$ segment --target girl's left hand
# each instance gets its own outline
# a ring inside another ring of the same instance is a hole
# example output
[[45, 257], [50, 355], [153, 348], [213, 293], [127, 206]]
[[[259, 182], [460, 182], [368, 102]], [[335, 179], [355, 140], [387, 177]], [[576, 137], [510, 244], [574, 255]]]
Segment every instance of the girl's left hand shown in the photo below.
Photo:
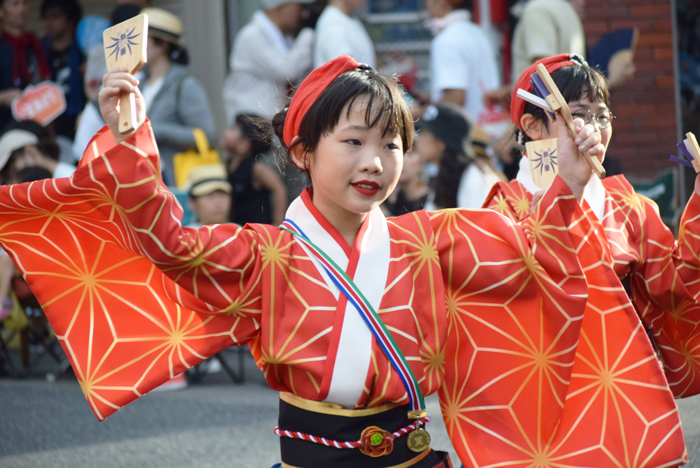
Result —
[[575, 119], [574, 124], [577, 134], [575, 139], [571, 137], [567, 126], [561, 116], [557, 115], [555, 123], [558, 142], [557, 146], [559, 155], [558, 161], [560, 177], [565, 181], [576, 197], [580, 202], [583, 196], [583, 190], [593, 174], [592, 168], [586, 158], [590, 155], [600, 159], [605, 151], [600, 132], [597, 131], [595, 126], [591, 124], [584, 124], [583, 119]]

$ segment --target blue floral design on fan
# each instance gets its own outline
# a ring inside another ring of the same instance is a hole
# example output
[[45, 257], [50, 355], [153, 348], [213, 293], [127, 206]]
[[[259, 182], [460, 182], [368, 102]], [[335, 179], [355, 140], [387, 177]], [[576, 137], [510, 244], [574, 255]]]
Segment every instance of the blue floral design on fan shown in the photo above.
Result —
[[556, 148], [552, 149], [547, 149], [542, 151], [542, 153], [535, 152], [536, 157], [532, 160], [535, 164], [535, 170], [539, 169], [541, 175], [547, 172], [554, 171], [556, 166], [558, 165], [556, 152]]
[[136, 28], [132, 28], [128, 33], [122, 33], [117, 37], [110, 37], [114, 42], [107, 47], [107, 49], [113, 49], [108, 57], [112, 57], [116, 53], [118, 58], [127, 54], [127, 49], [130, 56], [132, 54], [132, 50], [131, 46], [135, 46], [139, 44], [137, 42], [133, 42], [141, 33], [133, 34]]

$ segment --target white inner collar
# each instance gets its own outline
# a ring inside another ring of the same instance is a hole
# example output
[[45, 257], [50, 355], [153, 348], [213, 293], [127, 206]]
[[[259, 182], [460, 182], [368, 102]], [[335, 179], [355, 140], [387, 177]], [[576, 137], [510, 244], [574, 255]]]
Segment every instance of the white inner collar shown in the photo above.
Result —
[[[372, 334], [359, 313], [349, 301], [345, 308], [341, 334], [335, 359], [329, 391], [324, 401], [339, 404], [346, 408], [354, 408], [363, 396], [365, 382], [370, 368], [372, 345]], [[380, 208], [378, 207], [369, 213], [368, 225], [359, 243], [360, 255], [353, 277], [353, 281], [375, 310], [379, 310], [387, 282], [390, 262], [390, 239], [387, 222]], [[343, 249], [314, 216], [301, 196], [293, 201], [285, 216], [295, 222], [311, 241], [333, 259], [338, 266], [347, 272], [350, 260]], [[318, 260], [304, 245], [300, 244], [310, 257], [336, 299], [340, 299], [340, 292]]]

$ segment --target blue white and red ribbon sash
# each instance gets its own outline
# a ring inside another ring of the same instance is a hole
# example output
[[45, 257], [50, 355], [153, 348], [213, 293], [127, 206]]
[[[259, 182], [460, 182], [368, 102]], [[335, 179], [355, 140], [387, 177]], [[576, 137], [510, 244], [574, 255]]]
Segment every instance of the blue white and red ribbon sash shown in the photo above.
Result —
[[324, 268], [333, 282], [348, 300], [358, 311], [379, 344], [392, 366], [399, 375], [408, 394], [410, 411], [416, 414], [425, 414], [425, 403], [418, 383], [405, 357], [381, 319], [372, 306], [352, 280], [334, 261], [312, 242], [292, 220], [286, 219], [279, 227], [291, 233], [311, 251]]

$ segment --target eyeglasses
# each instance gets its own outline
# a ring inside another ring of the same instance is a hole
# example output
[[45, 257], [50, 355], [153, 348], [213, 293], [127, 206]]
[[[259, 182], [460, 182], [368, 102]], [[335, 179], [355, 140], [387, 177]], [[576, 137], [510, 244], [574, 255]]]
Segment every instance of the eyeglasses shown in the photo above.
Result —
[[610, 127], [612, 123], [616, 118], [610, 111], [604, 111], [594, 116], [589, 109], [579, 109], [572, 114], [573, 118], [579, 118], [583, 120], [585, 124], [589, 124], [594, 118], [599, 128], [604, 129]]

